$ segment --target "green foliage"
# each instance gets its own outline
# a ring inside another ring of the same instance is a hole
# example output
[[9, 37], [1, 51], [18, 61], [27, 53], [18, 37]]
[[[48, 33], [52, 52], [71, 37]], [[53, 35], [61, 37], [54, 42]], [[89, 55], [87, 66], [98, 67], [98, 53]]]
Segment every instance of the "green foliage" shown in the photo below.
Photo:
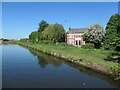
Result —
[[94, 25], [90, 25], [89, 27], [89, 31], [87, 32], [83, 35], [83, 39], [88, 43], [94, 43], [95, 44], [95, 48], [100, 48], [103, 41], [103, 39], [105, 35], [105, 31], [104, 31], [102, 26], [100, 24], [96, 24]]
[[23, 42], [28, 42], [30, 40], [27, 38], [23, 38], [19, 40]]
[[46, 21], [42, 20], [39, 24], [38, 33], [38, 39], [39, 41], [44, 39], [43, 36], [42, 32], [43, 32], [48, 25], [49, 25]]
[[43, 34], [42, 33], [47, 26], [49, 25], [46, 21], [42, 20], [39, 24], [39, 26], [38, 31], [36, 31], [32, 32], [29, 36], [30, 41], [38, 41], [43, 40]]
[[104, 40], [104, 45], [106, 48], [104, 49], [108, 48], [106, 49], [112, 49], [110, 48], [114, 49], [114, 53], [113, 51], [112, 55], [108, 56], [110, 60], [111, 59], [114, 60], [118, 62], [120, 62], [120, 15], [118, 14], [114, 14], [116, 15], [112, 15], [109, 20], [106, 27], [106, 32]]
[[115, 38], [111, 44], [111, 46], [113, 46], [115, 51], [112, 53], [113, 54], [109, 56], [109, 58], [114, 60], [118, 62], [120, 62], [120, 38], [118, 36], [116, 39]]
[[106, 32], [104, 40], [104, 44], [107, 45], [105, 44], [109, 44], [113, 42], [113, 38], [114, 39], [119, 36], [120, 32], [120, 15], [118, 14], [114, 14], [116, 15], [112, 15], [109, 20], [106, 27]]
[[46, 21], [42, 20], [39, 24], [38, 32], [44, 31], [45, 28], [49, 25]]
[[95, 47], [94, 44], [90, 43], [86, 43], [86, 44], [81, 46], [81, 48], [88, 49], [93, 49]]
[[8, 39], [2, 39], [0, 40], [7, 41], [11, 41]]
[[103, 44], [102, 47], [106, 50], [114, 50], [116, 48], [114, 47], [109, 44], [105, 44], [107, 45]]
[[[74, 60], [81, 60], [88, 63], [91, 63], [90, 65], [93, 65], [93, 63], [97, 63], [96, 64], [101, 66], [102, 67], [106, 67], [104, 68], [108, 69], [108, 73], [113, 72], [110, 74], [114, 74], [112, 75], [117, 74], [117, 76], [120, 72], [119, 73], [120, 69], [120, 66], [117, 65], [120, 65], [119, 63], [111, 62], [109, 62], [102, 59], [106, 58], [107, 55], [111, 53], [111, 51], [109, 51], [98, 49], [94, 49], [90, 50], [76, 47], [71, 46], [67, 46], [52, 44], [39, 44], [28, 42], [29, 43], [23, 42], [21, 42], [17, 41], [19, 42], [14, 42], [15, 43], [20, 45], [27, 46], [31, 47], [40, 51], [42, 51], [53, 54], [53, 53], [58, 55], [61, 56], [66, 56], [66, 57], [71, 59]], [[12, 43], [12, 42], [8, 42], [8, 43]], [[88, 68], [88, 64], [86, 65]]]
[[94, 30], [98, 31], [102, 31], [103, 30], [103, 26], [102, 26], [99, 24], [96, 24], [88, 26], [89, 31], [94, 31]]
[[37, 41], [38, 39], [38, 33], [39, 32], [35, 31], [33, 32], [29, 35], [29, 39], [33, 41]]
[[113, 39], [113, 42], [110, 44], [114, 47], [115, 47], [116, 52], [117, 51], [120, 51], [120, 37], [115, 38], [117, 39]]
[[119, 76], [120, 70], [120, 64], [116, 65], [115, 66], [113, 65], [110, 69], [110, 73], [111, 75], [115, 75], [117, 76], [113, 79], [118, 80], [120, 80], [120, 74]]
[[49, 25], [43, 32], [43, 35], [44, 39], [56, 42], [61, 42], [65, 40], [65, 31], [62, 25], [58, 24], [53, 24]]
[[56, 45], [68, 46], [69, 45], [65, 42], [60, 42], [56, 43]]
[[41, 44], [56, 44], [52, 41], [47, 40], [43, 40], [38, 42]]
[[42, 31], [37, 32], [38, 34], [38, 41], [40, 41], [44, 39], [43, 36]]

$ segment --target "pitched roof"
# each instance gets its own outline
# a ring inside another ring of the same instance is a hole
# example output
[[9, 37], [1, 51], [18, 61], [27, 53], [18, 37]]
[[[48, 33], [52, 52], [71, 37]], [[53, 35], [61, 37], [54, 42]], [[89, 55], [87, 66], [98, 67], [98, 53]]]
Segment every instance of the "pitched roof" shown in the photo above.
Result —
[[70, 27], [68, 33], [71, 34], [83, 33], [88, 31], [88, 28], [73, 28], [72, 30]]

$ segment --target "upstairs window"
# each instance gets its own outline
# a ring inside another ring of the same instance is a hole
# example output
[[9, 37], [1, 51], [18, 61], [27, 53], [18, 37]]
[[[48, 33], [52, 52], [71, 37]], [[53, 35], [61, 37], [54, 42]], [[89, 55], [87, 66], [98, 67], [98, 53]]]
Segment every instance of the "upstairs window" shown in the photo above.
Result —
[[74, 36], [75, 35], [70, 35], [70, 38], [73, 38]]

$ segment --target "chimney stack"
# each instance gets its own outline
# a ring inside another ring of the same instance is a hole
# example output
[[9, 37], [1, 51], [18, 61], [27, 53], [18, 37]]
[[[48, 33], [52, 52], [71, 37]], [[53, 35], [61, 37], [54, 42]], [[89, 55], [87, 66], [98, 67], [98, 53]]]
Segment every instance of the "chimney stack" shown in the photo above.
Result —
[[68, 30], [69, 32], [71, 28], [69, 26]]

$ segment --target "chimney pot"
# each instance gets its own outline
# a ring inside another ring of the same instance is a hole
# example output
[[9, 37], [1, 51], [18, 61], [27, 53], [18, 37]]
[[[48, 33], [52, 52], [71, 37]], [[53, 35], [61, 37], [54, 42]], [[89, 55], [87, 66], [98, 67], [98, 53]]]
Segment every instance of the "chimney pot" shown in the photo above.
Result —
[[69, 32], [71, 28], [69, 26], [68, 30]]

